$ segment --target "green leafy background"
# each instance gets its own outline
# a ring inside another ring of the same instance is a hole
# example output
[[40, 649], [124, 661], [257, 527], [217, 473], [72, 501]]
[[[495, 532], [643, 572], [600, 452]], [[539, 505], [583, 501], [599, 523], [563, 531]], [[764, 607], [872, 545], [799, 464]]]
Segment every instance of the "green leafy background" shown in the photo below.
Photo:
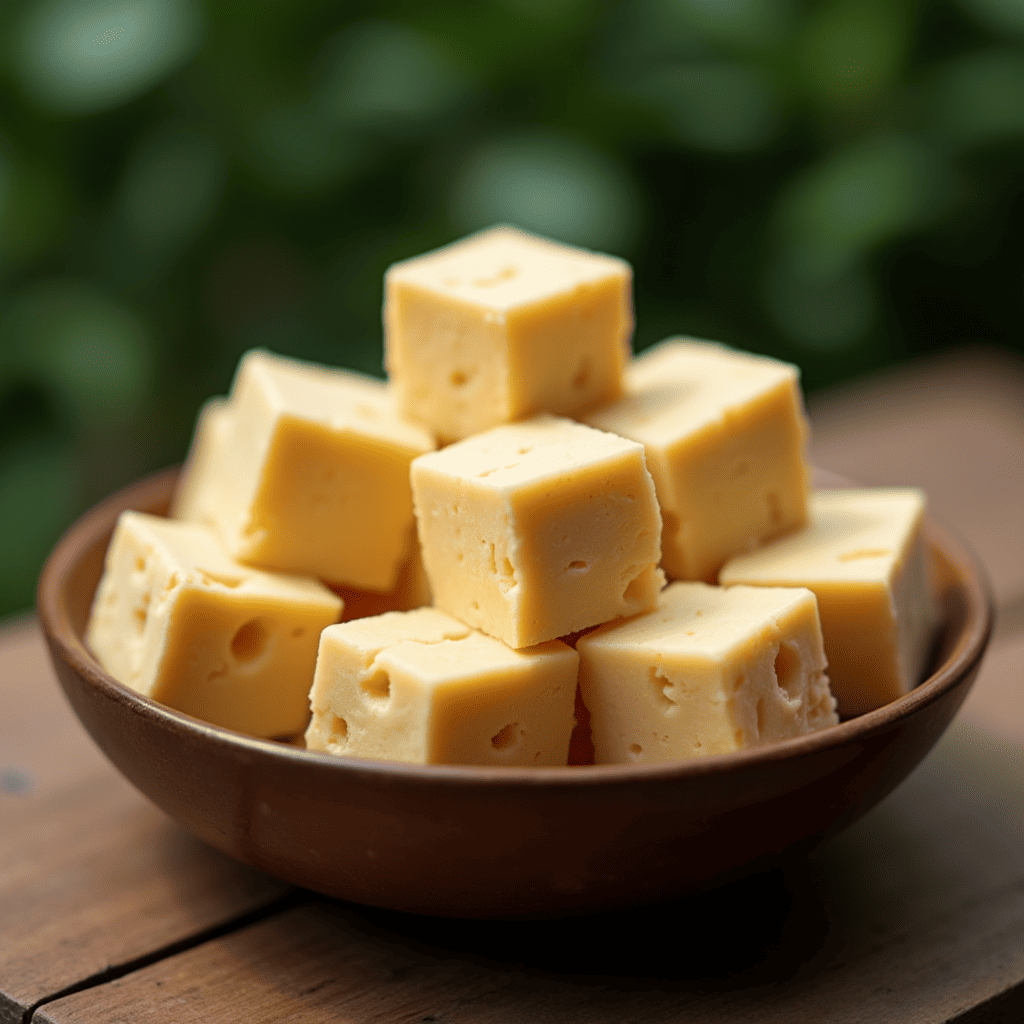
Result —
[[87, 506], [127, 480], [183, 457], [200, 400], [227, 389], [239, 354], [251, 346], [381, 373], [381, 277], [387, 265], [499, 220], [624, 256], [634, 264], [638, 349], [676, 332], [708, 337], [798, 362], [808, 391], [929, 351], [982, 339], [1021, 352], [1021, 301], [1024, 290], [1024, 5], [1018, 0], [643, 0], [485, 0], [379, 4], [293, 0], [286, 4], [191, 0], [35, 0], [5, 4], [0, 35], [0, 613], [30, 606], [40, 565], [62, 529]]

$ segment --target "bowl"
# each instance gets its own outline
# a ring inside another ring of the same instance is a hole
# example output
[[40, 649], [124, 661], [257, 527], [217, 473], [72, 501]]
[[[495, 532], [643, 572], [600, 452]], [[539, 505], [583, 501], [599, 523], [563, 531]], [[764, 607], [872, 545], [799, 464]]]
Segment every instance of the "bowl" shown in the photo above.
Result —
[[273, 876], [330, 896], [409, 912], [460, 917], [541, 916], [600, 910], [673, 898], [773, 866], [783, 857], [807, 850], [863, 815], [908, 775], [940, 737], [967, 695], [990, 635], [993, 617], [989, 587], [981, 566], [950, 530], [929, 519], [925, 526], [941, 598], [942, 622], [929, 677], [909, 694], [877, 710], [814, 734], [757, 749], [668, 764], [533, 769], [424, 766], [334, 756], [249, 737], [190, 718], [130, 690], [105, 673], [83, 642], [85, 626], [112, 530], [122, 509], [166, 512], [177, 472], [170, 469], [126, 488], [85, 514], [60, 540], [41, 573], [37, 610], [61, 684], [79, 719], [116, 768], [168, 815], [206, 843]]

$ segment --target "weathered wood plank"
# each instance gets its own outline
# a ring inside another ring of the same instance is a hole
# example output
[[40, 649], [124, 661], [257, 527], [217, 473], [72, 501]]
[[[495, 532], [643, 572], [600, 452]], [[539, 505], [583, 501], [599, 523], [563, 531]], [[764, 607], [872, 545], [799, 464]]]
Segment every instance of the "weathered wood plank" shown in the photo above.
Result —
[[630, 913], [540, 923], [435, 921], [318, 900], [101, 986], [47, 1004], [36, 1015], [40, 1024], [128, 1021], [149, 1024], [198, 1020], [262, 1022], [385, 1021], [568, 1024], [611, 1022], [697, 1022], [740, 1024], [892, 1021], [919, 1024], [955, 1020], [983, 1003], [1012, 1005], [1024, 984], [1024, 777], [1021, 747], [997, 744], [962, 724], [954, 728], [923, 766], [880, 807], [802, 864], [691, 900]]
[[954, 352], [812, 398], [808, 405], [812, 426], [810, 454], [815, 464], [870, 485], [916, 485], [927, 491], [931, 508], [959, 531], [980, 555], [991, 575], [1001, 605], [1024, 596], [1024, 360], [989, 348]]
[[39, 631], [31, 620], [5, 626], [0, 633], [0, 916], [0, 1022], [19, 1021], [31, 1005], [109, 967], [134, 960], [266, 904], [286, 889], [282, 884], [234, 863], [190, 838], [125, 782], [94, 747], [66, 704], [48, 662]]

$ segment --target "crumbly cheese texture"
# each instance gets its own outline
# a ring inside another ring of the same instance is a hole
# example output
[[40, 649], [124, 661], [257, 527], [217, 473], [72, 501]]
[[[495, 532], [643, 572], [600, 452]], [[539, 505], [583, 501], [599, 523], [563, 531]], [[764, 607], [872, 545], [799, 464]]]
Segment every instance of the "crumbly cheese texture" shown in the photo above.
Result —
[[320, 631], [340, 618], [342, 601], [314, 579], [260, 572], [229, 559], [206, 527], [125, 511], [115, 530], [87, 629], [87, 643], [105, 669], [125, 686], [196, 718], [257, 737], [279, 737], [299, 734], [308, 723], [308, 694], [313, 678]]
[[921, 527], [926, 500], [922, 491], [910, 488], [822, 491], [811, 494], [811, 524], [804, 530], [727, 563], [720, 574], [720, 583], [807, 587], [817, 595], [832, 685], [842, 716], [857, 715], [883, 705], [910, 691], [922, 679], [939, 617], [930, 581], [931, 569]]
[[796, 366], [740, 352], [712, 343], [671, 339], [647, 351], [626, 369], [626, 397], [582, 417], [586, 423], [643, 442], [663, 514], [663, 568], [670, 579], [714, 581], [718, 569], [728, 559], [807, 523], [808, 475], [805, 458], [807, 432]]
[[620, 259], [552, 242], [509, 227], [498, 227], [388, 268], [385, 279], [384, 325], [386, 365], [403, 413], [428, 425], [445, 442], [457, 440], [499, 424], [546, 412], [572, 416], [619, 396], [633, 328], [631, 267]]
[[327, 628], [322, 635], [314, 685], [310, 693], [312, 717], [306, 736], [306, 748], [344, 755], [419, 763], [497, 766], [549, 766], [566, 764], [572, 728], [578, 657], [573, 649], [556, 640], [518, 652], [437, 610], [426, 608], [362, 619]]
[[693, 582], [675, 582], [662, 591], [656, 610], [623, 623], [607, 625], [578, 639], [581, 695], [589, 712], [596, 763], [650, 763], [730, 752], [812, 732], [837, 723], [835, 703], [829, 688], [820, 626], [813, 594], [804, 589], [721, 588]]
[[528, 421], [497, 427], [412, 462], [412, 485], [424, 563], [437, 607], [515, 648], [527, 647], [622, 616], [652, 609], [664, 579], [659, 567], [661, 521], [653, 485], [641, 444], [561, 418], [544, 415]]
[[396, 586], [401, 568], [412, 552], [413, 516], [408, 470], [412, 459], [436, 447], [427, 430], [398, 416], [386, 384], [354, 373], [317, 366], [253, 350], [241, 360], [226, 412], [208, 408], [200, 423], [175, 508], [176, 514], [214, 527], [232, 556], [245, 564], [295, 573], [309, 574], [338, 585], [387, 592]]

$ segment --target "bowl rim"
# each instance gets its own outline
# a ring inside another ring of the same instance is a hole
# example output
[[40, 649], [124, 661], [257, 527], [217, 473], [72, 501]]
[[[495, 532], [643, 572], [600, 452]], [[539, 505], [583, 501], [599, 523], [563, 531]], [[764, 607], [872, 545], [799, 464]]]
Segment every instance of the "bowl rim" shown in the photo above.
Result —
[[104, 671], [72, 624], [63, 587], [83, 552], [113, 528], [120, 510], [137, 507], [162, 486], [169, 490], [181, 467], [173, 466], [149, 475], [115, 492], [83, 513], [59, 539], [42, 569], [37, 590], [37, 615], [54, 659], [59, 657], [104, 697], [130, 709], [155, 725], [192, 739], [221, 746], [228, 755], [268, 757], [311, 770], [376, 777], [416, 785], [453, 784], [464, 789], [499, 785], [504, 789], [543, 787], [583, 789], [611, 784], [626, 785], [728, 774], [734, 771], [803, 758], [831, 748], [838, 749], [905, 720], [944, 695], [977, 666], [990, 640], [995, 617], [992, 587], [982, 563], [955, 531], [927, 512], [922, 526], [930, 547], [940, 549], [957, 570], [957, 580], [966, 597], [966, 613], [962, 631], [945, 661], [926, 679], [909, 692], [882, 707], [814, 733], [748, 749], [687, 760], [654, 763], [541, 767], [428, 765], [342, 756], [300, 748], [278, 741], [253, 737], [193, 718], [128, 688]]

